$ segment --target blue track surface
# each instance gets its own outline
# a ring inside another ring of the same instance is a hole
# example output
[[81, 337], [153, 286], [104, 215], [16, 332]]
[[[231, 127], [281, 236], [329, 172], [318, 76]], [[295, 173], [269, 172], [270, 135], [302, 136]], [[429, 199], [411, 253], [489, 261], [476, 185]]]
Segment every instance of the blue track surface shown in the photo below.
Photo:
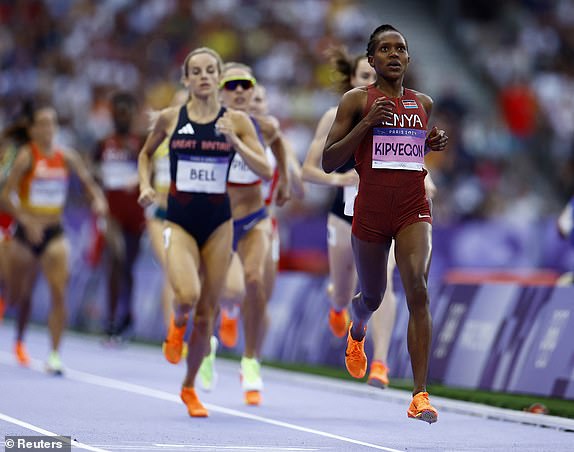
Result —
[[574, 434], [567, 431], [493, 419], [491, 414], [464, 414], [473, 412], [472, 405], [454, 403], [436, 398], [431, 399], [439, 411], [439, 422], [432, 425], [406, 418], [409, 394], [398, 391], [381, 390], [350, 382], [338, 382], [328, 379], [263, 368], [265, 387], [262, 407], [244, 406], [236, 361], [218, 360], [219, 383], [214, 392], [198, 394], [211, 413], [208, 419], [191, 419], [179, 398], [179, 388], [184, 372], [183, 365], [173, 366], [164, 361], [159, 347], [132, 345], [119, 349], [103, 348], [97, 338], [68, 333], [64, 340], [62, 356], [67, 368], [65, 377], [51, 377], [42, 371], [48, 348], [47, 330], [33, 327], [27, 334], [27, 348], [34, 361], [30, 369], [17, 367], [12, 352], [14, 330], [12, 323], [4, 323], [0, 328], [0, 432], [3, 441], [5, 435], [57, 434], [70, 436], [81, 443], [76, 447], [90, 450], [211, 451], [359, 451], [373, 450], [394, 451], [574, 451]]

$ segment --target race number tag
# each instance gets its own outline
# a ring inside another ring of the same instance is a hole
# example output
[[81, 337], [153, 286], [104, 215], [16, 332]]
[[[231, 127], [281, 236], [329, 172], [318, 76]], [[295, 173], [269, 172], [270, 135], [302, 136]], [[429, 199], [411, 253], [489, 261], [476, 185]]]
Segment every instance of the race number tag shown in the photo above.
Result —
[[393, 169], [416, 170], [422, 170], [424, 161], [424, 151], [426, 135], [426, 131], [418, 129], [396, 128], [374, 128], [373, 133], [372, 156], [372, 168], [377, 169]]
[[119, 160], [110, 160], [102, 162], [101, 169], [104, 188], [108, 190], [121, 190], [131, 188], [138, 185], [138, 173], [137, 164], [135, 161]]
[[350, 186], [344, 186], [344, 214], [347, 216], [353, 216], [354, 212], [354, 202], [356, 197], [358, 193], [358, 185], [354, 185]]
[[176, 187], [178, 191], [189, 192], [202, 193], [221, 194], [226, 192], [227, 173], [229, 164], [229, 157], [207, 157], [184, 155], [178, 155], [176, 179]]
[[36, 179], [32, 181], [30, 188], [29, 202], [31, 206], [48, 209], [61, 209], [64, 205], [66, 200], [68, 184], [67, 178], [55, 178], [51, 179]]
[[231, 163], [229, 174], [228, 182], [232, 183], [249, 185], [247, 184], [253, 184], [261, 180], [248, 166], [240, 155], [236, 153]]

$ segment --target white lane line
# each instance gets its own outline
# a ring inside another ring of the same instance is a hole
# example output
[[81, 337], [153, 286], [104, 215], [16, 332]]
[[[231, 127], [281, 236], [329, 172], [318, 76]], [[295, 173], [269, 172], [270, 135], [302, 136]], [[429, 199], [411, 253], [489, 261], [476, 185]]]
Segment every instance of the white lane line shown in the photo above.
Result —
[[[65, 376], [70, 379], [103, 387], [108, 388], [115, 389], [180, 404], [182, 403], [178, 396], [167, 392], [136, 384], [66, 368]], [[247, 413], [211, 404], [203, 404], [211, 411], [241, 418], [248, 419], [272, 425], [337, 440], [344, 442], [367, 447], [388, 452], [404, 452], [399, 450], [382, 446], [375, 444], [353, 439], [351, 438], [293, 424]], [[5, 352], [0, 352], [0, 363], [6, 364], [16, 367], [13, 361], [13, 357]], [[43, 371], [40, 361], [32, 360], [30, 368], [39, 371]]]
[[192, 451], [203, 451], [207, 450], [211, 451], [218, 450], [247, 451], [281, 452], [311, 452], [318, 451], [321, 449], [313, 448], [285, 447], [275, 446], [236, 446], [212, 444], [208, 445], [188, 444], [170, 444], [154, 443], [152, 444], [135, 445], [123, 444], [110, 444], [102, 445], [113, 451], [120, 450], [150, 451], [154, 450], [163, 452], [170, 449]]
[[[26, 422], [7, 415], [0, 412], [0, 419], [27, 429], [46, 436], [57, 436], [62, 438], [62, 441], [67, 442], [66, 438], [61, 437], [60, 435], [49, 431]], [[107, 452], [107, 450], [90, 446], [79, 442], [75, 440], [71, 440], [71, 445], [80, 448], [95, 452]]]
[[[544, 415], [502, 408], [476, 403], [433, 396], [433, 406], [441, 411], [472, 416], [494, 421], [505, 421], [528, 425], [545, 427], [568, 432], [574, 431], [574, 420], [553, 415]], [[274, 376], [281, 382], [287, 381], [293, 384], [299, 383], [340, 393], [367, 396], [371, 398], [375, 396], [385, 401], [409, 405], [412, 397], [410, 391], [388, 388], [383, 391], [374, 387], [349, 381], [344, 381], [324, 378], [319, 376], [303, 374], [293, 371], [285, 371], [268, 367], [264, 369], [267, 376]], [[222, 362], [219, 366], [223, 367]]]
[[179, 444], [167, 444], [155, 443], [154, 446], [161, 448], [184, 448], [188, 450], [198, 449], [199, 450], [221, 450], [219, 449], [228, 450], [237, 450], [260, 451], [271, 452], [275, 451], [282, 452], [284, 451], [289, 452], [298, 452], [317, 451], [320, 449], [312, 448], [282, 447], [270, 446], [235, 446], [213, 445]]
[[[99, 376], [85, 372], [68, 369], [66, 372], [67, 377], [77, 381], [137, 394], [177, 403], [178, 404], [182, 403], [178, 396], [167, 392], [119, 380]], [[210, 410], [228, 415], [252, 420], [272, 425], [317, 435], [345, 442], [372, 448], [389, 452], [404, 452], [398, 450], [330, 433], [264, 417], [242, 412], [240, 411], [206, 403], [205, 406]]]

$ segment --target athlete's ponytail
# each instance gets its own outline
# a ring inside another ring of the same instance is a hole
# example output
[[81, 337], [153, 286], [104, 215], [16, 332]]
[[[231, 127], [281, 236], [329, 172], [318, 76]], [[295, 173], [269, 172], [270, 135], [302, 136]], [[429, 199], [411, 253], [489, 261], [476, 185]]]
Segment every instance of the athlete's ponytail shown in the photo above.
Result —
[[353, 88], [351, 81], [352, 76], [356, 73], [359, 62], [366, 57], [361, 55], [354, 58], [348, 55], [347, 48], [343, 46], [329, 47], [325, 53], [333, 68], [334, 72], [334, 79], [335, 88], [341, 95]]
[[29, 127], [34, 123], [34, 116], [38, 109], [36, 102], [30, 99], [28, 99], [23, 102], [19, 111], [10, 125], [2, 131], [2, 140], [9, 140], [14, 142], [15, 144], [20, 145], [28, 143], [31, 139], [29, 133]]

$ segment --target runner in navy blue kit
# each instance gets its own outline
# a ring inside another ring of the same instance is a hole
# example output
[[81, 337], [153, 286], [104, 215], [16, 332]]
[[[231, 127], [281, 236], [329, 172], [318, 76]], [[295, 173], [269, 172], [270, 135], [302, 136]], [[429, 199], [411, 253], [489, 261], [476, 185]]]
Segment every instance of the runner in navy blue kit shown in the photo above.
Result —
[[355, 88], [343, 96], [324, 148], [322, 166], [326, 172], [333, 172], [354, 156], [359, 177], [359, 190], [355, 200], [352, 230], [352, 244], [361, 291], [352, 300], [352, 321], [348, 334], [345, 361], [349, 373], [356, 378], [362, 378], [366, 374], [367, 360], [364, 350], [364, 341], [368, 320], [380, 305], [386, 286], [386, 272], [389, 249], [394, 238], [396, 260], [406, 294], [409, 312], [408, 343], [414, 379], [413, 399], [407, 413], [409, 417], [433, 423], [438, 419], [438, 413], [430, 404], [426, 387], [431, 338], [431, 323], [427, 285], [432, 245], [432, 219], [424, 184], [424, 153], [426, 148], [439, 152], [446, 148], [448, 138], [444, 131], [434, 128], [427, 133], [427, 121], [432, 109], [432, 100], [429, 96], [403, 87], [403, 79], [410, 60], [407, 42], [403, 35], [390, 25], [382, 25], [372, 33], [367, 48], [367, 57], [377, 74], [375, 83], [366, 87]]
[[163, 349], [166, 359], [173, 364], [181, 361], [184, 337], [190, 313], [194, 312], [193, 329], [188, 341], [187, 372], [182, 385], [181, 398], [186, 405], [190, 416], [205, 417], [209, 414], [197, 397], [194, 388], [194, 381], [201, 362], [208, 348], [219, 296], [223, 286], [231, 254], [233, 233], [230, 204], [226, 189], [228, 170], [234, 152], [238, 152], [253, 171], [262, 177], [270, 178], [272, 173], [251, 121], [245, 113], [225, 110], [219, 101], [218, 89], [222, 68], [221, 57], [210, 48], [198, 48], [187, 55], [183, 65], [183, 81], [190, 91], [189, 101], [180, 108], [172, 107], [162, 111], [154, 128], [146, 140], [139, 157], [140, 203], [146, 207], [154, 201], [155, 193], [151, 185], [152, 155], [167, 135], [171, 136], [169, 146], [171, 183], [168, 198], [165, 237], [166, 256], [168, 277], [174, 291], [174, 312]]

